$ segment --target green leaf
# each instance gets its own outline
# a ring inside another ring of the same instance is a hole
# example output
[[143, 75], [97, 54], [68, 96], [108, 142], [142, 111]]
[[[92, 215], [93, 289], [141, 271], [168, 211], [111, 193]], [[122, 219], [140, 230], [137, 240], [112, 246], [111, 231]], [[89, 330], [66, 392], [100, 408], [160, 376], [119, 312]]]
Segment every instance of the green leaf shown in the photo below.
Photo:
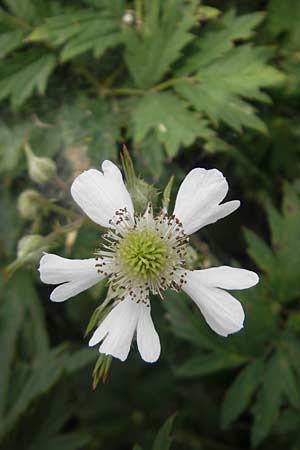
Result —
[[252, 359], [260, 358], [265, 352], [270, 343], [277, 339], [280, 328], [280, 310], [276, 302], [276, 291], [271, 292], [270, 280], [268, 276], [262, 276], [259, 283], [254, 289], [249, 289], [239, 293], [239, 299], [242, 300], [245, 311], [245, 325], [243, 331], [233, 335], [231, 339], [235, 345], [236, 351], [240, 354], [249, 356]]
[[143, 175], [146, 179], [147, 175], [147, 171], [149, 171], [149, 175], [155, 180], [156, 180], [162, 175], [164, 168], [163, 164], [165, 160], [165, 150], [163, 145], [158, 139], [157, 135], [154, 131], [150, 131], [140, 143], [135, 143], [134, 146], [135, 151], [136, 159], [140, 160], [141, 164], [141, 170], [143, 167]]
[[138, 88], [148, 88], [152, 86], [157, 82], [161, 80], [170, 67], [181, 55], [182, 50], [194, 37], [189, 31], [196, 22], [197, 18], [195, 11], [196, 1], [191, 1], [189, 6], [181, 0], [155, 0], [150, 2], [145, 2], [146, 8], [146, 12], [143, 25], [140, 30], [134, 30], [129, 27], [125, 29], [124, 38], [126, 47], [125, 52], [125, 59], [130, 73]]
[[263, 271], [268, 272], [272, 271], [273, 268], [276, 263], [275, 256], [270, 248], [263, 239], [256, 235], [253, 231], [245, 229], [244, 234], [248, 247], [247, 251], [253, 260]]
[[282, 376], [284, 380], [283, 387], [283, 391], [290, 405], [297, 409], [300, 409], [300, 393], [299, 382], [300, 378], [296, 376], [293, 366], [292, 362], [289, 356], [285, 351], [281, 351], [281, 366]]
[[31, 278], [28, 273], [19, 271], [12, 277], [12, 282], [16, 283], [19, 287], [18, 292], [19, 298], [22, 298], [22, 301], [26, 310], [26, 320], [23, 329], [23, 339], [26, 340], [26, 345], [28, 353], [33, 357], [38, 357], [44, 355], [49, 349], [49, 342], [43, 308], [39, 299]]
[[31, 21], [35, 16], [36, 15], [36, 11], [34, 3], [34, 0], [4, 0], [4, 2], [13, 15], [17, 16], [17, 17]]
[[97, 350], [92, 349], [88, 349], [84, 348], [84, 349], [79, 350], [71, 354], [64, 364], [66, 370], [68, 374], [71, 374], [76, 371], [96, 361], [98, 354]]
[[235, 10], [230, 10], [219, 20], [217, 20], [208, 25], [203, 32], [200, 39], [195, 42], [192, 56], [187, 58], [182, 68], [177, 72], [181, 75], [197, 71], [210, 64], [222, 56], [234, 47], [235, 41], [240, 41], [249, 39], [253, 34], [254, 28], [258, 26], [264, 18], [264, 13], [258, 12], [237, 16]]
[[86, 9], [73, 12], [67, 12], [60, 15], [47, 18], [44, 24], [36, 28], [28, 37], [28, 41], [46, 41], [55, 46], [63, 46], [60, 57], [61, 61], [65, 62], [85, 52], [92, 50], [95, 57], [99, 58], [107, 48], [117, 46], [121, 41], [120, 25], [119, 22], [120, 18], [115, 16], [109, 11], [95, 11]]
[[248, 45], [242, 45], [231, 50], [223, 57], [201, 69], [192, 79], [175, 84], [175, 89], [182, 96], [198, 111], [206, 114], [217, 124], [222, 121], [239, 132], [244, 125], [262, 132], [266, 132], [266, 125], [255, 114], [255, 108], [241, 98], [253, 99], [266, 102], [270, 99], [260, 89], [274, 86], [282, 82], [284, 78], [282, 74], [273, 67], [266, 64], [270, 52], [263, 48], [254, 48]]
[[177, 153], [181, 145], [190, 146], [198, 136], [208, 140], [215, 133], [207, 127], [207, 121], [203, 119], [197, 114], [192, 112], [187, 109], [187, 104], [171, 92], [158, 93], [148, 94], [137, 100], [132, 113], [133, 130], [135, 143], [137, 144], [143, 141], [152, 129], [158, 140], [164, 144], [167, 153], [169, 157], [174, 157]]
[[300, 199], [298, 194], [292, 185], [286, 183], [284, 187], [284, 194], [282, 204], [282, 215], [270, 204], [266, 206], [272, 237], [272, 244], [276, 258], [273, 265], [273, 269], [269, 275], [271, 284], [273, 285], [275, 294], [280, 301], [286, 303], [293, 300], [300, 294], [299, 278], [300, 274], [299, 258], [300, 250], [300, 230], [299, 226], [300, 214]]
[[258, 394], [257, 400], [254, 406], [253, 412], [254, 414], [254, 423], [252, 429], [251, 441], [254, 447], [257, 447], [268, 435], [271, 431], [271, 429], [278, 417], [281, 404], [284, 385], [284, 379], [282, 371], [281, 360], [279, 352], [274, 354], [268, 362], [264, 373], [263, 384]]
[[296, 372], [298, 377], [300, 378], [300, 361], [298, 356], [300, 347], [300, 342], [294, 338], [295, 339], [290, 339], [288, 340], [287, 351], [289, 359], [293, 367]]
[[174, 333], [178, 336], [195, 344], [199, 347], [203, 349], [217, 351], [221, 347], [215, 334], [211, 332], [200, 315], [199, 311], [194, 308], [191, 308], [188, 303], [188, 299], [186, 296], [171, 292], [167, 292], [167, 301], [163, 303], [168, 312], [168, 316], [172, 326]]
[[0, 414], [1, 422], [7, 406], [9, 385], [11, 378], [11, 366], [16, 350], [17, 338], [25, 316], [25, 311], [24, 306], [19, 297], [20, 291], [20, 287], [17, 283], [15, 278], [15, 282], [11, 282], [6, 288], [6, 299], [0, 303], [0, 347], [1, 359], [0, 382]]
[[236, 420], [239, 416], [248, 406], [254, 393], [261, 382], [264, 368], [264, 364], [260, 359], [254, 362], [249, 364], [241, 370], [228, 390], [225, 397], [222, 407], [222, 423], [224, 428], [228, 428], [234, 420]]
[[17, 54], [7, 61], [7, 60], [0, 62], [0, 101], [7, 97], [10, 97], [12, 107], [15, 108], [21, 105], [36, 91], [41, 95], [45, 92], [47, 82], [50, 75], [54, 69], [56, 64], [56, 59], [54, 55], [42, 53], [39, 51], [31, 50], [26, 53], [26, 58], [25, 62], [22, 54]]
[[170, 416], [161, 428], [158, 433], [153, 444], [152, 450], [169, 450], [171, 445], [172, 439], [170, 435], [175, 417], [175, 415]]
[[115, 159], [117, 156], [117, 144], [120, 137], [121, 121], [121, 117], [119, 112], [114, 110], [112, 102], [104, 101], [92, 100], [85, 96], [81, 96], [70, 104], [64, 105], [58, 113], [55, 121], [56, 125], [55, 130], [60, 137], [63, 145], [66, 149], [66, 158], [72, 166], [74, 162], [80, 165], [80, 160], [82, 160], [83, 168], [90, 164], [88, 158], [96, 165], [99, 166], [99, 161], [107, 159]]
[[276, 35], [284, 31], [291, 32], [297, 31], [299, 29], [300, 9], [300, 3], [293, 0], [287, 0], [283, 1], [279, 0], [269, 0], [268, 8], [267, 23], [266, 25], [268, 30], [274, 35]]
[[25, 122], [17, 124], [13, 126], [8, 126], [5, 122], [0, 122], [0, 174], [9, 174], [10, 176], [16, 172], [19, 173], [19, 170], [22, 170], [22, 164], [20, 164], [22, 153], [23, 155], [23, 148], [24, 142], [31, 128], [30, 124]]
[[16, 31], [11, 31], [0, 34], [0, 59], [4, 58], [7, 54], [16, 49], [22, 45], [25, 34], [23, 31], [18, 30]]
[[63, 366], [59, 357], [59, 351], [53, 350], [41, 358], [36, 363], [34, 369], [24, 385], [22, 391], [17, 399], [16, 403], [12, 407], [0, 425], [0, 441], [4, 434], [8, 434], [11, 430], [20, 416], [24, 414], [34, 400], [40, 396], [46, 394], [56, 383], [62, 374]]
[[224, 370], [235, 367], [239, 366], [245, 362], [245, 358], [239, 355], [229, 353], [221, 352], [214, 352], [216, 353], [204, 354], [193, 357], [189, 359], [177, 369], [177, 375], [185, 377], [191, 377], [202, 376], [217, 372], [217, 371]]

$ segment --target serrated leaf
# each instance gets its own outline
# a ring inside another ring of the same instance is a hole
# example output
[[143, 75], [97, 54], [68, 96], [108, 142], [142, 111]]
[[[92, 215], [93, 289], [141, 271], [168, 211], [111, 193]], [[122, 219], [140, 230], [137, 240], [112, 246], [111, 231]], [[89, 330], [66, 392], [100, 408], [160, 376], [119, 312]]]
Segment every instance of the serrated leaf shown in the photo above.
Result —
[[198, 111], [206, 114], [217, 124], [222, 121], [239, 132], [243, 126], [252, 128], [264, 133], [266, 132], [266, 125], [255, 114], [255, 108], [241, 98], [254, 99], [260, 101], [268, 101], [269, 99], [267, 95], [261, 91], [262, 88], [271, 87], [282, 82], [284, 78], [282, 74], [273, 67], [266, 64], [269, 53], [265, 48], [254, 48], [248, 45], [243, 45], [227, 52], [225, 56], [201, 69], [200, 72], [190, 79], [176, 84], [175, 89], [182, 96]]
[[16, 171], [20, 170], [20, 165], [22, 171], [22, 167], [20, 164], [20, 160], [23, 153], [23, 147], [24, 141], [28, 135], [31, 127], [29, 123], [24, 122], [20, 124], [13, 126], [8, 126], [5, 122], [0, 122], [0, 175], [7, 174], [11, 175]]
[[41, 95], [45, 92], [47, 82], [50, 75], [54, 69], [56, 64], [56, 59], [54, 55], [50, 54], [44, 54], [38, 51], [32, 50], [26, 53], [26, 60], [24, 61], [23, 55], [19, 54], [12, 57], [10, 61], [4, 61], [0, 62], [0, 101], [9, 96], [13, 108], [20, 106], [36, 91]]
[[220, 345], [215, 334], [212, 333], [205, 324], [197, 310], [196, 314], [194, 309], [190, 308], [187, 299], [185, 296], [168, 292], [167, 297], [168, 301], [164, 302], [164, 306], [166, 307], [173, 330], [176, 335], [197, 345], [199, 348], [216, 351], [220, 349]]
[[[91, 100], [83, 95], [70, 104], [64, 105], [57, 115], [56, 120], [56, 128], [61, 138], [63, 146], [67, 149], [66, 157], [71, 161], [78, 161], [80, 157], [76, 151], [80, 146], [88, 151], [81, 156], [82, 159], [90, 158], [93, 164], [99, 165], [99, 157], [101, 160], [110, 159], [115, 159], [117, 156], [117, 144], [120, 136], [121, 122], [121, 117], [119, 111], [115, 111], [112, 103], [105, 101]], [[72, 153], [72, 148], [74, 151], [74, 156]]]
[[237, 16], [235, 10], [230, 10], [220, 19], [208, 25], [201, 36], [201, 38], [195, 44], [192, 56], [187, 58], [182, 68], [178, 72], [180, 75], [193, 73], [206, 66], [221, 57], [227, 52], [233, 48], [236, 40], [240, 41], [249, 39], [253, 34], [253, 30], [260, 24], [264, 17], [264, 13], [258, 12]]
[[277, 35], [283, 31], [293, 32], [298, 30], [299, 21], [300, 17], [300, 3], [293, 0], [287, 0], [283, 1], [279, 0], [269, 0], [268, 6], [267, 25], [266, 23], [267, 28], [273, 35]]
[[275, 256], [270, 248], [265, 241], [252, 231], [245, 229], [244, 234], [246, 241], [248, 245], [248, 250], [247, 248], [248, 253], [256, 264], [265, 272], [269, 272], [273, 269], [275, 261]]
[[0, 34], [0, 59], [4, 58], [7, 54], [16, 49], [20, 46], [22, 45], [25, 34], [23, 31], [18, 30], [16, 31], [11, 31], [4, 33]]
[[119, 18], [114, 16], [108, 11], [95, 11], [85, 10], [73, 12], [67, 12], [60, 15], [47, 18], [44, 24], [38, 27], [29, 35], [28, 40], [33, 41], [47, 41], [56, 46], [64, 45], [61, 52], [61, 60], [65, 62], [82, 53], [92, 50], [95, 57], [100, 57], [107, 48], [116, 46], [121, 42], [121, 38]]
[[253, 256], [256, 263], [265, 270], [267, 269], [268, 277], [268, 288], [274, 298], [285, 303], [291, 301], [299, 295], [300, 291], [299, 283], [300, 271], [299, 261], [300, 245], [300, 230], [299, 226], [300, 216], [300, 199], [298, 194], [291, 185], [285, 183], [284, 190], [284, 195], [282, 205], [282, 214], [278, 211], [268, 202], [266, 202], [266, 207], [268, 219], [271, 231], [271, 238], [273, 250], [273, 263], [271, 257], [271, 250], [268, 251], [266, 245], [263, 241], [253, 235], [248, 233], [249, 254]]
[[170, 416], [161, 428], [158, 433], [153, 444], [152, 450], [169, 450], [171, 445], [172, 439], [170, 435], [175, 417], [175, 415]]
[[140, 158], [143, 169], [143, 176], [147, 177], [147, 171], [149, 171], [149, 175], [156, 181], [162, 174], [164, 168], [163, 163], [165, 160], [165, 150], [163, 145], [158, 139], [156, 134], [152, 131], [145, 136], [141, 143], [135, 143], [134, 147], [136, 151], [136, 155]]
[[189, 359], [177, 369], [177, 375], [185, 377], [191, 377], [202, 376], [217, 372], [221, 370], [225, 370], [231, 368], [237, 367], [245, 362], [245, 358], [237, 354], [234, 354], [222, 352], [214, 352], [216, 353], [204, 354], [193, 357]]
[[158, 140], [164, 144], [167, 153], [169, 157], [174, 157], [178, 152], [180, 145], [190, 146], [198, 136], [208, 140], [215, 133], [207, 127], [207, 121], [187, 109], [187, 104], [171, 92], [158, 93], [148, 94], [136, 101], [131, 117], [133, 126], [134, 139], [136, 143], [142, 142], [149, 132], [153, 130]]
[[283, 387], [283, 391], [290, 405], [297, 409], [300, 409], [300, 397], [299, 378], [297, 378], [296, 374], [289, 356], [285, 351], [281, 351], [281, 370], [282, 376], [284, 380]]
[[4, 2], [12, 14], [20, 18], [30, 21], [35, 17], [36, 12], [35, 5], [33, 0], [4, 0]]
[[156, 0], [146, 3], [146, 11], [143, 26], [137, 31], [130, 28], [125, 28], [124, 37], [126, 47], [125, 52], [125, 59], [130, 73], [137, 86], [141, 88], [149, 88], [162, 79], [165, 74], [173, 63], [180, 57], [181, 51], [194, 37], [189, 31], [193, 25], [197, 22], [197, 17], [195, 13], [195, 2], [192, 1], [190, 5], [185, 4], [180, 0]]
[[222, 423], [225, 428], [229, 427], [233, 421], [237, 419], [242, 412], [248, 407], [252, 396], [261, 382], [264, 368], [264, 364], [260, 359], [254, 362], [249, 364], [241, 370], [228, 390], [225, 397], [222, 407]]
[[254, 423], [252, 428], [251, 439], [253, 446], [257, 447], [268, 435], [279, 414], [280, 407], [282, 402], [282, 397], [284, 384], [284, 380], [282, 372], [280, 353], [275, 353], [268, 362], [264, 374], [262, 389], [260, 390], [253, 410], [254, 418]]
[[243, 291], [239, 295], [239, 299], [243, 301], [243, 305], [245, 310], [245, 326], [243, 331], [232, 336], [232, 340], [238, 353], [244, 355], [249, 355], [250, 358], [257, 359], [264, 353], [267, 346], [275, 340], [279, 332], [280, 320], [280, 310], [275, 303], [276, 295], [276, 290], [272, 296], [268, 277], [262, 277], [256, 288]]

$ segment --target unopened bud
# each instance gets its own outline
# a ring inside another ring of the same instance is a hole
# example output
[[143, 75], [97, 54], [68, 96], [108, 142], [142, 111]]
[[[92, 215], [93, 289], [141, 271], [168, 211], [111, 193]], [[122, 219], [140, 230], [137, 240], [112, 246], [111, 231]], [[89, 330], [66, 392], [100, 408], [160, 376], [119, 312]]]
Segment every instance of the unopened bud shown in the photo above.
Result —
[[35, 261], [46, 248], [45, 243], [45, 239], [43, 236], [36, 234], [28, 235], [22, 237], [18, 243], [17, 254], [17, 258], [26, 261]]
[[129, 192], [131, 196], [134, 206], [136, 212], [140, 213], [144, 212], [149, 202], [154, 203], [156, 202], [159, 192], [154, 186], [147, 183], [141, 179], [136, 176], [133, 164], [132, 159], [126, 147], [124, 145], [121, 155], [122, 164], [126, 179], [126, 185]]
[[149, 202], [154, 203], [156, 202], [158, 195], [158, 191], [154, 186], [149, 184], [142, 179], [136, 178], [135, 182], [133, 186], [127, 186], [131, 196], [136, 212], [140, 213], [144, 212]]
[[50, 158], [44, 157], [39, 157], [35, 155], [27, 143], [24, 147], [27, 159], [29, 176], [31, 180], [39, 184], [44, 184], [50, 180], [55, 176], [56, 172], [56, 166], [54, 162]]
[[40, 204], [39, 200], [42, 198], [38, 191], [31, 189], [27, 189], [21, 193], [18, 199], [17, 206], [19, 213], [22, 218], [30, 220], [31, 219], [35, 219], [40, 209]]
[[127, 10], [126, 10], [124, 14], [122, 19], [125, 24], [131, 25], [134, 21], [134, 11], [130, 9], [129, 9]]

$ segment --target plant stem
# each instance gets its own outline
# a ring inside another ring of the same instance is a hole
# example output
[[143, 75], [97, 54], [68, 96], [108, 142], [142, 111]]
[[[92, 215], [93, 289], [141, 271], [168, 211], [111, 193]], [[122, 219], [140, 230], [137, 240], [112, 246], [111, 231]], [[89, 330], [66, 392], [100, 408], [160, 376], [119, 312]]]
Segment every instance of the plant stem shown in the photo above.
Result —
[[153, 87], [152, 90], [156, 92], [159, 92], [166, 89], [179, 83], [186, 82], [192, 82], [196, 79], [192, 77], [181, 77], [179, 78], [173, 78], [165, 81]]
[[57, 187], [65, 192], [67, 192], [69, 194], [70, 189], [69, 188], [67, 185], [60, 177], [56, 176], [54, 179], [54, 181]]
[[143, 22], [142, 13], [142, 0], [135, 0], [135, 13], [136, 25], [136, 29], [139, 31], [141, 28]]
[[108, 89], [100, 90], [100, 95], [108, 96], [112, 96], [116, 95], [117, 96], [138, 95], [142, 95], [146, 92], [140, 89], [130, 88], [114, 88], [112, 89]]

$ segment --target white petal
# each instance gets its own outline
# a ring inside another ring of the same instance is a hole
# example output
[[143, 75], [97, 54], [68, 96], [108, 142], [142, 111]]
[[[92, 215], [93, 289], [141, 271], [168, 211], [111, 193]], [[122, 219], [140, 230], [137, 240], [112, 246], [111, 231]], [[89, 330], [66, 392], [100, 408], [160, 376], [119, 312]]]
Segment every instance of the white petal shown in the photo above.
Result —
[[212, 223], [226, 216], [231, 213], [240, 206], [240, 201], [234, 201], [219, 205], [226, 195], [228, 191], [228, 183], [222, 173], [216, 169], [207, 170], [201, 168], [197, 168], [190, 171], [183, 181], [179, 189], [176, 200], [174, 211], [174, 215], [182, 221], [186, 234], [191, 234], [208, 224]]
[[57, 302], [61, 302], [66, 300], [89, 288], [103, 279], [103, 276], [97, 273], [96, 260], [93, 258], [82, 260], [73, 260], [61, 257], [54, 254], [44, 254], [40, 261], [39, 269], [41, 281], [47, 284], [56, 284], [65, 283], [54, 289], [50, 297], [51, 300]]
[[89, 346], [95, 345], [104, 339], [104, 340], [99, 349], [100, 353], [108, 354], [121, 360], [121, 361], [125, 361], [128, 355], [135, 330], [136, 330], [139, 313], [139, 305], [127, 298], [119, 303], [107, 316], [94, 333], [89, 342]]
[[75, 296], [91, 287], [101, 280], [101, 276], [96, 279], [82, 279], [75, 281], [68, 282], [60, 285], [53, 290], [50, 296], [50, 300], [57, 302], [62, 302], [67, 300], [70, 298]]
[[157, 361], [160, 355], [161, 348], [160, 343], [159, 337], [155, 329], [151, 316], [150, 308], [143, 304], [141, 304], [140, 309], [140, 314], [137, 327], [137, 343], [140, 354], [144, 361], [151, 363]]
[[134, 211], [132, 201], [123, 181], [121, 173], [117, 166], [110, 161], [104, 161], [102, 165], [103, 173], [97, 170], [93, 169], [84, 172], [75, 179], [71, 187], [71, 193], [74, 199], [91, 220], [104, 227], [111, 227], [109, 221], [118, 209], [126, 207], [129, 213], [133, 216]]
[[222, 266], [201, 270], [196, 270], [198, 281], [205, 285], [209, 287], [217, 287], [230, 290], [235, 289], [244, 289], [249, 288], [257, 284], [259, 280], [258, 275], [254, 272], [248, 270], [226, 266]]
[[193, 300], [197, 305], [202, 313], [206, 321], [215, 332], [225, 337], [240, 330], [243, 326], [244, 318], [244, 312], [242, 306], [239, 301], [235, 299], [232, 295], [225, 291], [216, 287], [208, 287], [204, 285], [202, 280], [197, 271], [187, 273], [187, 283], [183, 289]]

